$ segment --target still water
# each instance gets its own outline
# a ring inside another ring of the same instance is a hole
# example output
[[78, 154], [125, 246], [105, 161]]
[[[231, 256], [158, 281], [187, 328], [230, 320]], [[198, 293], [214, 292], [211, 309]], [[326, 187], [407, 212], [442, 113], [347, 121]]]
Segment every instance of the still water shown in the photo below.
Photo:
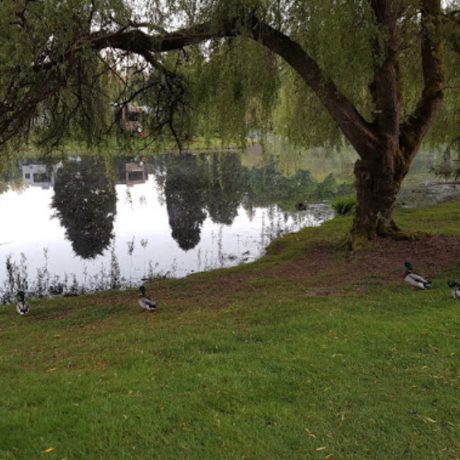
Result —
[[[334, 215], [330, 207], [323, 202], [341, 188], [331, 176], [318, 182], [306, 171], [283, 177], [273, 161], [264, 161], [262, 167], [245, 167], [239, 153], [197, 155], [162, 155], [154, 159], [118, 158], [106, 162], [76, 157], [49, 164], [37, 161], [19, 161], [11, 174], [16, 179], [10, 181], [0, 194], [0, 215], [2, 219], [0, 234], [0, 288], [5, 301], [18, 287], [40, 294], [91, 291], [139, 284], [144, 278], [163, 276], [181, 277], [193, 272], [231, 266], [259, 258], [272, 238], [308, 226], [317, 226]], [[315, 198], [312, 203], [305, 200], [310, 196]]]
[[[296, 154], [280, 156], [262, 154], [257, 149], [243, 153], [187, 154], [164, 154], [152, 158], [132, 157], [103, 160], [75, 157], [53, 162], [19, 161], [12, 163], [0, 183], [0, 301], [11, 301], [16, 291], [20, 288], [39, 295], [77, 293], [138, 285], [143, 279], [158, 277], [181, 277], [190, 273], [252, 261], [261, 256], [272, 239], [307, 226], [317, 226], [334, 215], [329, 203], [334, 196], [351, 193], [353, 155], [327, 156], [322, 152], [304, 157]], [[415, 165], [415, 174], [427, 169], [425, 165]], [[407, 190], [402, 195], [405, 202], [409, 201]]]

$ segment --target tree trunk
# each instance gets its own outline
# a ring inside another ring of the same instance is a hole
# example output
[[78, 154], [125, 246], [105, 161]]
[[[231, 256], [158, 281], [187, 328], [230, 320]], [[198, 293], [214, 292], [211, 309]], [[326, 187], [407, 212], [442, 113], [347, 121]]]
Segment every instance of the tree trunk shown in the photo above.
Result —
[[[441, 4], [440, 0], [421, 0], [421, 48], [424, 88], [416, 109], [405, 121], [401, 123], [401, 81], [398, 58], [398, 30], [397, 26], [401, 11], [396, 8], [396, 3], [389, 0], [372, 0], [371, 5], [376, 21], [386, 39], [382, 41], [382, 36], [377, 35], [372, 43], [374, 62], [374, 78], [370, 86], [370, 90], [375, 106], [375, 118], [371, 127], [377, 141], [374, 148], [358, 144], [354, 145], [361, 158], [355, 165], [355, 171], [357, 194], [357, 208], [351, 234], [352, 249], [356, 249], [365, 241], [379, 236], [408, 237], [399, 231], [392, 217], [395, 201], [402, 182], [408, 171], [410, 163], [416, 154], [425, 135], [441, 107], [443, 92], [442, 45], [439, 39]], [[363, 134], [367, 136], [367, 130], [363, 130]]]
[[393, 219], [393, 211], [395, 203], [402, 181], [407, 173], [410, 162], [400, 153], [384, 152], [386, 154], [372, 155], [370, 159], [361, 159], [356, 162], [354, 172], [356, 180], [357, 204], [351, 235], [351, 242], [353, 249], [357, 248], [364, 242], [378, 237], [397, 236], [399, 231]]

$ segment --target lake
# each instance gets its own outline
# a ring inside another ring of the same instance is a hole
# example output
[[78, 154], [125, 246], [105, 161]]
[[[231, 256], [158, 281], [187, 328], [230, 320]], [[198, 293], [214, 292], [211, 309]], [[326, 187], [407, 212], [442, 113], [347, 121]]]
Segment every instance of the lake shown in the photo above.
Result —
[[[146, 158], [136, 156], [101, 159], [73, 156], [57, 161], [18, 160], [9, 164], [0, 183], [0, 215], [2, 219], [0, 234], [0, 297], [3, 302], [11, 301], [19, 288], [36, 295], [71, 294], [139, 285], [145, 279], [159, 277], [182, 277], [191, 273], [253, 261], [263, 254], [267, 245], [276, 237], [309, 226], [317, 226], [334, 215], [329, 203], [335, 196], [352, 193], [352, 174], [353, 154], [331, 155], [320, 150], [307, 154], [285, 151], [268, 155], [256, 145], [243, 152], [227, 152], [198, 154], [164, 154]], [[424, 185], [433, 178], [422, 158], [415, 166], [413, 175]], [[411, 187], [402, 193], [405, 206], [414, 190], [413, 180], [407, 179]], [[453, 194], [460, 192], [454, 187]]]

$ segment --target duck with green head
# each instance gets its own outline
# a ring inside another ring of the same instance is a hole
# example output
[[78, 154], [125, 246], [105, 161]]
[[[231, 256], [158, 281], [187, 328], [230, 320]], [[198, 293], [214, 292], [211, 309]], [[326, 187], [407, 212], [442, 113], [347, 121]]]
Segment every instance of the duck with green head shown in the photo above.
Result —
[[449, 280], [448, 282], [448, 286], [452, 289], [452, 294], [454, 298], [455, 299], [460, 300], [460, 284], [453, 280]]
[[140, 292], [138, 300], [138, 303], [141, 308], [146, 311], [152, 311], [156, 309], [157, 308], [155, 302], [153, 302], [150, 298], [146, 296], [146, 290], [144, 286], [142, 285], [139, 289]]
[[23, 291], [18, 291], [17, 294], [17, 300], [16, 309], [18, 313], [22, 316], [24, 316], [28, 314], [30, 309], [30, 305], [25, 299], [25, 292]]
[[413, 272], [413, 267], [412, 263], [407, 261], [405, 265], [406, 270], [404, 274], [404, 281], [406, 282], [416, 289], [428, 289], [432, 287], [432, 282], [426, 279], [420, 275]]

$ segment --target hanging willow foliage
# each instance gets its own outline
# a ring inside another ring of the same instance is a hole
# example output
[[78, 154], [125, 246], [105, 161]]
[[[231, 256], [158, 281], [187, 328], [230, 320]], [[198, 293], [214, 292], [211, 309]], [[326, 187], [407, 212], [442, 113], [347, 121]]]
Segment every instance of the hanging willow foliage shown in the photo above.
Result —
[[219, 137], [225, 142], [235, 138], [243, 143], [248, 132], [258, 130], [265, 132], [270, 128], [271, 113], [279, 85], [277, 60], [273, 54], [256, 43], [239, 38], [234, 38], [222, 44], [216, 43], [208, 49], [206, 58], [202, 57], [200, 65], [191, 72], [193, 83], [193, 101], [192, 105], [198, 121], [196, 127], [197, 131], [205, 135]]
[[[376, 108], [369, 90], [376, 66], [381, 65], [384, 55], [381, 51], [388, 37], [378, 26], [369, 0], [138, 0], [134, 1], [112, 0], [3, 0], [0, 4], [0, 146], [33, 141], [42, 146], [54, 146], [71, 138], [96, 144], [121, 130], [112, 108], [130, 105], [146, 108], [144, 126], [153, 138], [172, 138], [179, 143], [195, 136], [220, 137], [224, 142], [237, 141], [243, 144], [248, 134], [273, 132], [305, 145], [337, 145], [344, 141], [335, 120], [327, 113], [316, 92], [281, 58], [260, 43], [250, 22], [254, 17], [298, 43], [320, 67], [324, 78], [330, 79], [368, 123], [374, 119]], [[392, 4], [399, 9], [396, 35], [397, 51], [401, 74], [402, 120], [413, 112], [419, 100], [423, 85], [420, 54], [420, 0], [396, 0]], [[446, 142], [453, 137], [458, 126], [459, 80], [458, 23], [459, 0], [453, 0], [445, 11], [446, 85], [444, 108], [432, 133], [431, 142]], [[177, 41], [168, 48], [162, 43], [163, 37]], [[172, 37], [169, 31], [182, 28], [189, 30]]]

